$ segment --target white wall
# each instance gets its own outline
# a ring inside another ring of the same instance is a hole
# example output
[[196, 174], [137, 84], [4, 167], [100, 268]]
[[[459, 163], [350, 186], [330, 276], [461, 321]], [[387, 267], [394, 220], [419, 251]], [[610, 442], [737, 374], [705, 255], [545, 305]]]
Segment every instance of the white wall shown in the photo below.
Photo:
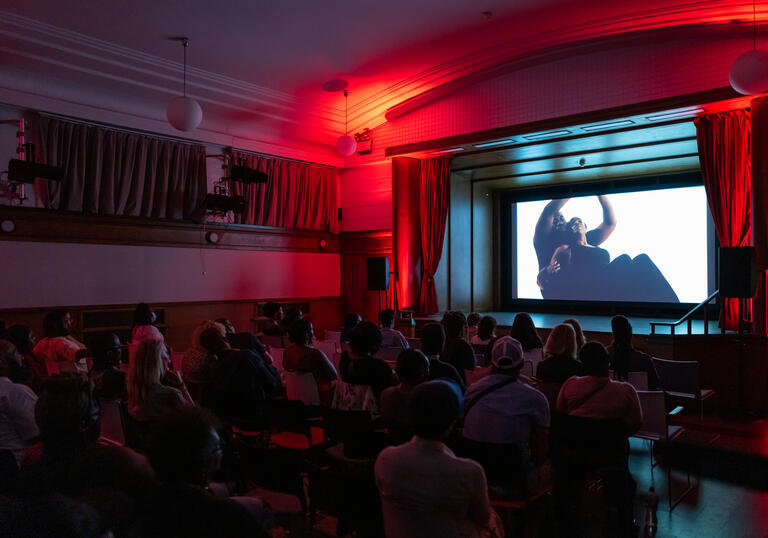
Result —
[[339, 253], [303, 253], [108, 245], [0, 241], [0, 280], [3, 284], [3, 291], [0, 295], [0, 308], [49, 307], [62, 305], [127, 304], [141, 302], [165, 302], [262, 299], [267, 298], [317, 297], [338, 296], [340, 290]]

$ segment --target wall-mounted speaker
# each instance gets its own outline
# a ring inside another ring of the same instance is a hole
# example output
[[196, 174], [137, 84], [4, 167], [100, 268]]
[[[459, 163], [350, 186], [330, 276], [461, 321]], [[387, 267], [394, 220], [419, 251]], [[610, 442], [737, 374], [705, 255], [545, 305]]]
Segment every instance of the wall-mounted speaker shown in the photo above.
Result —
[[721, 247], [719, 255], [719, 289], [721, 297], [738, 298], [747, 298], [754, 297], [757, 289], [758, 275], [756, 256], [754, 247]]
[[60, 167], [44, 165], [16, 159], [10, 159], [8, 166], [8, 179], [13, 182], [20, 183], [34, 183], [35, 179], [37, 178], [55, 181], [59, 181], [63, 180], [64, 174], [64, 169]]
[[230, 178], [233, 180], [245, 183], [267, 183], [269, 175], [267, 174], [245, 166], [237, 165], [233, 165], [230, 170]]
[[389, 261], [388, 257], [385, 256], [381, 257], [367, 257], [367, 289], [370, 291], [384, 291], [388, 289], [389, 285]]

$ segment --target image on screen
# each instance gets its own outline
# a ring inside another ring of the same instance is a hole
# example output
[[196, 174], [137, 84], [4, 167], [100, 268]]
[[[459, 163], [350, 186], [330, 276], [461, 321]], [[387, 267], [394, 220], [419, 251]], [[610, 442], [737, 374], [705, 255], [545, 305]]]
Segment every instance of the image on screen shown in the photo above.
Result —
[[514, 257], [517, 298], [528, 299], [678, 303], [696, 303], [706, 298], [708, 293], [707, 236], [707, 206], [704, 186], [686, 187], [560, 199], [517, 202], [513, 225], [516, 241]]

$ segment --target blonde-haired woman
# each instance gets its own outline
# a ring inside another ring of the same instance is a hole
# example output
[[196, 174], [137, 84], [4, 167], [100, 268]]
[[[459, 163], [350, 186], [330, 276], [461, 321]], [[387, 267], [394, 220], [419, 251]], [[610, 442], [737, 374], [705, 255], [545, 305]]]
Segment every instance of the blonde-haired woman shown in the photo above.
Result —
[[217, 360], [217, 357], [209, 352], [201, 343], [201, 335], [206, 329], [215, 328], [224, 337], [226, 337], [226, 330], [223, 324], [210, 320], [206, 320], [196, 327], [191, 335], [190, 346], [184, 354], [182, 365], [182, 373], [184, 380], [190, 383], [202, 384], [209, 383], [211, 379], [213, 363]]
[[561, 384], [567, 379], [572, 376], [581, 374], [582, 364], [576, 359], [577, 351], [576, 335], [572, 326], [568, 324], [559, 324], [551, 332], [544, 347], [545, 359], [537, 366], [537, 377], [544, 382], [557, 383]]
[[194, 404], [180, 375], [170, 369], [172, 365], [164, 343], [154, 340], [147, 340], [140, 343], [137, 348], [129, 369], [127, 382], [128, 404], [128, 410], [131, 416], [136, 420], [143, 423], [155, 421], [168, 410], [183, 405]]

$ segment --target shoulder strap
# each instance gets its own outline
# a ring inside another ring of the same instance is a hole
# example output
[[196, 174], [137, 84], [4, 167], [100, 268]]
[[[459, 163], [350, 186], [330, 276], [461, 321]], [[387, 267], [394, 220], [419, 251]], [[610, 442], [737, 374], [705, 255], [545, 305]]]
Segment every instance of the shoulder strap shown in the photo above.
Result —
[[508, 378], [490, 386], [483, 390], [479, 393], [471, 400], [467, 401], [465, 405], [464, 416], [468, 416], [469, 412], [475, 404], [479, 402], [482, 398], [491, 393], [511, 383], [516, 381], [516, 378], [508, 377]]
[[600, 383], [590, 391], [585, 394], [580, 398], [567, 406], [567, 413], [574, 411], [582, 406], [605, 387], [607, 386], [610, 381], [606, 382]]

